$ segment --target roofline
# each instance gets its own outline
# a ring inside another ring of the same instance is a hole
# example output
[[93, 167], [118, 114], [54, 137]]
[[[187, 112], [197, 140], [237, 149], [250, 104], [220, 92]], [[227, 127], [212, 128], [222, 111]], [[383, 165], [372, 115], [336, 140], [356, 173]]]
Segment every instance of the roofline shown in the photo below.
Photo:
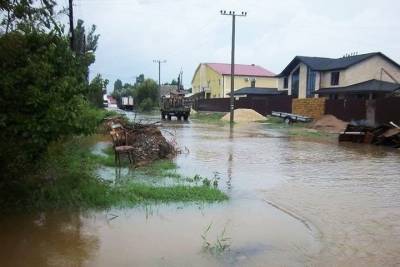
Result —
[[[359, 83], [349, 85], [340, 87], [332, 87], [320, 88], [320, 89], [313, 92], [313, 94], [323, 94], [327, 93], [323, 91], [326, 91], [334, 89], [343, 90], [350, 87], [374, 81], [382, 82], [391, 84], [398, 85], [398, 88], [395, 89], [391, 92], [393, 92], [400, 89], [400, 84], [391, 82], [374, 79], [370, 79]], [[354, 92], [349, 92], [352, 93], [363, 92], [361, 91], [358, 91]], [[382, 92], [379, 90], [374, 90], [377, 92]], [[372, 92], [371, 90], [370, 92]], [[344, 93], [346, 93], [345, 91]], [[329, 92], [328, 93], [329, 95]]]
[[[375, 56], [380, 56], [382, 57], [393, 64], [400, 69], [400, 64], [390, 58], [381, 52], [371, 52], [369, 53], [364, 53], [366, 54], [370, 54], [370, 55], [353, 64], [348, 66], [344, 68], [335, 68], [323, 70], [316, 70], [319, 71], [323, 72], [326, 71], [331, 71], [347, 69], [362, 62]], [[308, 57], [306, 56], [298, 56], [298, 55], [294, 57], [287, 66], [283, 69], [281, 73], [277, 74], [276, 77], [284, 77], [283, 71], [290, 65], [297, 60], [308, 66], [310, 66], [302, 60], [300, 59], [303, 57]], [[338, 58], [316, 57], [316, 58], [333, 59], [340, 59]]]
[[[234, 74], [236, 77], [236, 75], [254, 77], [275, 77], [276, 75], [275, 73], [259, 65], [253, 64], [245, 64], [235, 63], [234, 65], [250, 66], [255, 67], [261, 68], [273, 74], [274, 75], [267, 76], [269, 75], [250, 75]], [[200, 63], [203, 64], [207, 64], [205, 65], [214, 64], [220, 64], [231, 65], [231, 63], [222, 63], [209, 62], [205, 63]], [[208, 66], [216, 72], [221, 75], [232, 75], [229, 73], [221, 73], [217, 71], [210, 66]]]
[[[261, 77], [270, 78], [274, 78], [277, 76], [275, 75], [271, 76], [261, 75], [252, 75], [236, 74], [235, 72], [234, 76], [238, 76], [251, 77]], [[229, 74], [220, 74], [223, 76], [231, 76], [230, 72]]]

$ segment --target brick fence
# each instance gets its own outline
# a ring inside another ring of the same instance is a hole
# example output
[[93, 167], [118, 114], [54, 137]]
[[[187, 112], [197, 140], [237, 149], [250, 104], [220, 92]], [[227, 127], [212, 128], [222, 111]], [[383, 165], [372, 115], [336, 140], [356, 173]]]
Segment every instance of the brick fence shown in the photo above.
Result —
[[325, 114], [325, 98], [308, 98], [306, 99], [293, 99], [292, 104], [292, 113], [300, 115], [310, 117], [316, 119], [320, 118], [321, 117]]

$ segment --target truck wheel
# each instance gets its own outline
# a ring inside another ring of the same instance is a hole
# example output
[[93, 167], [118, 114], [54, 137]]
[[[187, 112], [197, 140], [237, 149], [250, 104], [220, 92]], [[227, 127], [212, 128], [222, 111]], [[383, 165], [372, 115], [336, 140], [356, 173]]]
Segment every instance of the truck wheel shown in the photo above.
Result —
[[177, 115], [177, 119], [180, 120], [181, 120], [182, 116], [181, 115]]
[[170, 120], [171, 120], [171, 115], [167, 115], [167, 119]]
[[165, 120], [165, 114], [163, 112], [161, 115], [161, 119], [164, 120]]
[[187, 121], [189, 116], [188, 115], [184, 115], [184, 120]]

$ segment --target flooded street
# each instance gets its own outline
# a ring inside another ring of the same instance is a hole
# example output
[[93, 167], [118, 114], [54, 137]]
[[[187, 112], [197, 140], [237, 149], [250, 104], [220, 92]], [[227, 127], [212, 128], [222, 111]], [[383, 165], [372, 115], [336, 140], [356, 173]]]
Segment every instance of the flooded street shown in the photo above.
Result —
[[[236, 124], [232, 130], [228, 125], [205, 124], [194, 121], [188, 123], [173, 121], [164, 123], [162, 128], [168, 139], [176, 141], [179, 147], [189, 152], [180, 154], [175, 160], [182, 175], [220, 176], [219, 187], [230, 196], [230, 201], [214, 204], [163, 204], [124, 209], [114, 209], [106, 211], [47, 213], [12, 215], [0, 219], [0, 266], [396, 266], [400, 265], [400, 155], [398, 151], [385, 148], [352, 144], [340, 145], [335, 142], [312, 142], [289, 137], [285, 129], [272, 128], [267, 124]], [[225, 237], [230, 249], [216, 255], [201, 251], [205, 242], [215, 243]]]

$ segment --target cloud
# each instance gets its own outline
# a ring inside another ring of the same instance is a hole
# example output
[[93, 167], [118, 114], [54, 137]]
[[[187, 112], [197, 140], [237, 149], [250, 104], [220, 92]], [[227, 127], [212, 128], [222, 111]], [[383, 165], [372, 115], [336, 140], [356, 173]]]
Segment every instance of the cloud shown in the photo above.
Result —
[[236, 31], [236, 62], [260, 65], [278, 74], [295, 55], [338, 57], [350, 52], [361, 52], [381, 51], [396, 61], [400, 62], [400, 54], [397, 47], [400, 42], [400, 18], [397, 13], [400, 8], [400, 1], [381, 0], [377, 6], [376, 1], [366, 0], [345, 1], [289, 0], [274, 1], [252, 0], [243, 1], [233, 0], [76, 0], [75, 14], [89, 24], [96, 24], [101, 35], [95, 63], [91, 69], [93, 74], [100, 73], [112, 82], [119, 77], [125, 82], [132, 82], [137, 75], [144, 73], [146, 77], [157, 79], [159, 70], [152, 60], [158, 58], [168, 60], [162, 67], [162, 82], [169, 81], [177, 76], [182, 67], [185, 85], [189, 88], [192, 76], [198, 64], [202, 62], [230, 62], [231, 18], [218, 14], [221, 9], [241, 11], [248, 11], [248, 17], [237, 18]]

